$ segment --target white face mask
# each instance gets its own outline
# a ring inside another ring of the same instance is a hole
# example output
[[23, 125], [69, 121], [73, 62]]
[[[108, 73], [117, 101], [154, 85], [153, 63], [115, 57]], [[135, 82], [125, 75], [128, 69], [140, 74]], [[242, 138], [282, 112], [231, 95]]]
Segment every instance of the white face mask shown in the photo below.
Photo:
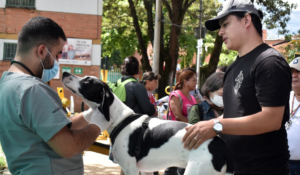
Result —
[[224, 105], [223, 104], [223, 100], [222, 96], [221, 96], [214, 94], [214, 97], [212, 98], [210, 97], [211, 102], [215, 104], [215, 105], [219, 107], [223, 107]]

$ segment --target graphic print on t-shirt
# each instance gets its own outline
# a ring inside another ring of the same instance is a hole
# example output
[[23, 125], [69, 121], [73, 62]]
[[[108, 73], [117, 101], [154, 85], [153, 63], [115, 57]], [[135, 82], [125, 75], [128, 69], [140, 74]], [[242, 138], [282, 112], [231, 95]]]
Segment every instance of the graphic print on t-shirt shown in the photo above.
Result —
[[244, 78], [243, 75], [243, 71], [241, 71], [235, 80], [236, 82], [234, 89], [236, 96], [237, 94], [237, 93], [239, 89], [240, 88]]

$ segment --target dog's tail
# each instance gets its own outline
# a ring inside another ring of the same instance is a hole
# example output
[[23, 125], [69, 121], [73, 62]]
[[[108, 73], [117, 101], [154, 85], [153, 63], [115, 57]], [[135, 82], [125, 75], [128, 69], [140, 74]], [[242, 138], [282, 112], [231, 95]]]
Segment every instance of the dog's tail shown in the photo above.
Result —
[[230, 153], [231, 153], [228, 147], [224, 141], [219, 137], [215, 137], [211, 142], [208, 147], [209, 151], [212, 155], [213, 157], [212, 162], [215, 169], [215, 170], [220, 171], [221, 171], [222, 167], [226, 164], [227, 168], [226, 173], [226, 175], [229, 175], [234, 173], [234, 166], [232, 157]]

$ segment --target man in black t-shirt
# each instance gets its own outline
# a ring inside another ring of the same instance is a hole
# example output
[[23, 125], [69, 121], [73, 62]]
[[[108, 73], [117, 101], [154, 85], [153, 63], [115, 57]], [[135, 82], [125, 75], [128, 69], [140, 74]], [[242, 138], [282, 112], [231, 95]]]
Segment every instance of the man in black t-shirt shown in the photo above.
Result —
[[215, 30], [220, 29], [219, 34], [223, 39], [228, 49], [237, 51], [239, 54], [236, 60], [228, 68], [225, 74], [224, 81], [223, 99], [224, 103], [224, 117], [208, 121], [200, 122], [190, 127], [186, 128], [187, 132], [183, 139], [184, 147], [188, 149], [197, 148], [206, 140], [220, 134], [230, 149], [234, 159], [235, 171], [235, 175], [289, 175], [289, 170], [288, 163], [289, 155], [286, 132], [284, 125], [289, 118], [289, 95], [291, 88], [291, 73], [288, 64], [282, 55], [274, 49], [263, 43], [262, 36], [262, 23], [261, 25], [262, 12], [257, 10], [249, 0], [226, 0], [220, 8], [217, 17], [206, 21], [205, 25], [208, 30]]

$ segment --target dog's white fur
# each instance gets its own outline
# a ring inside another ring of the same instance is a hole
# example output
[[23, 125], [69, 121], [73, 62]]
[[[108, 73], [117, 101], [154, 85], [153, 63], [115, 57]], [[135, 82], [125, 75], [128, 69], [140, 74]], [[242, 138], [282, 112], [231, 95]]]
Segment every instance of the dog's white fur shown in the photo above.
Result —
[[[208, 145], [212, 139], [205, 141], [198, 149], [189, 151], [183, 148], [182, 138], [187, 131], [184, 129], [180, 130], [164, 144], [160, 147], [156, 149], [150, 149], [149, 154], [137, 162], [136, 158], [129, 155], [128, 152], [129, 137], [133, 130], [140, 127], [145, 119], [149, 116], [145, 115], [142, 116], [125, 127], [116, 138], [112, 151], [116, 162], [119, 164], [126, 175], [138, 175], [140, 170], [145, 175], [152, 175], [152, 172], [167, 168], [168, 167], [179, 167], [186, 168], [184, 175], [222, 175], [226, 174], [226, 165], [223, 166], [221, 172], [216, 171], [211, 164], [212, 156], [208, 150]], [[112, 104], [109, 108], [110, 113], [110, 117], [113, 121], [110, 126], [107, 126], [107, 130], [110, 135], [113, 129], [127, 117], [135, 113], [114, 95], [114, 100]], [[63, 82], [66, 87], [75, 91], [78, 96], [84, 99], [84, 100], [90, 107], [95, 108], [100, 105], [85, 99], [78, 91], [79, 86], [79, 81], [84, 78], [75, 78], [74, 74], [63, 78]], [[152, 118], [149, 123], [149, 130], [161, 124], [169, 122], [177, 122], [175, 121], [169, 121]], [[72, 75], [72, 80], [68, 79]]]

